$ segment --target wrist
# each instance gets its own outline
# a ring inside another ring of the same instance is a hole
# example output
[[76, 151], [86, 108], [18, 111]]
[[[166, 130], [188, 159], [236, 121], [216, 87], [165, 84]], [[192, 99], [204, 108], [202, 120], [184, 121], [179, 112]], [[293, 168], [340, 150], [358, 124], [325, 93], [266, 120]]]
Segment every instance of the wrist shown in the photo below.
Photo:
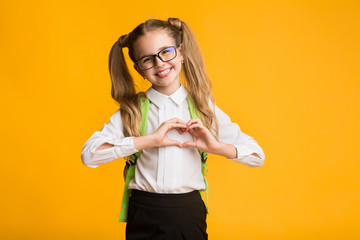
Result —
[[139, 151], [146, 148], [156, 147], [156, 142], [154, 136], [151, 134], [146, 135], [133, 138], [134, 147]]
[[216, 149], [216, 153], [215, 154], [223, 156], [227, 158], [232, 159], [237, 157], [237, 152], [236, 147], [231, 144], [221, 143], [223, 142], [217, 142], [219, 143]]
[[149, 145], [149, 147], [157, 147], [161, 146], [159, 145], [155, 135], [153, 134], [149, 134], [147, 135], [146, 136], [146, 140], [148, 141]]

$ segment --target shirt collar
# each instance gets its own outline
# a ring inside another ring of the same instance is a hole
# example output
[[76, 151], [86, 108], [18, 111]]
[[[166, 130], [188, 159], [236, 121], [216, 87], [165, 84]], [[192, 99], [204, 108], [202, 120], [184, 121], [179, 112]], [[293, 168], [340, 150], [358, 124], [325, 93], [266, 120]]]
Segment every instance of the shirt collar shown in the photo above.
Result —
[[150, 101], [156, 105], [157, 107], [161, 108], [164, 104], [167, 99], [171, 99], [172, 101], [178, 105], [180, 105], [186, 98], [188, 93], [185, 87], [181, 84], [180, 88], [175, 91], [174, 93], [169, 96], [163, 94], [157, 91], [153, 88], [152, 87], [147, 90], [146, 93], [146, 94]]

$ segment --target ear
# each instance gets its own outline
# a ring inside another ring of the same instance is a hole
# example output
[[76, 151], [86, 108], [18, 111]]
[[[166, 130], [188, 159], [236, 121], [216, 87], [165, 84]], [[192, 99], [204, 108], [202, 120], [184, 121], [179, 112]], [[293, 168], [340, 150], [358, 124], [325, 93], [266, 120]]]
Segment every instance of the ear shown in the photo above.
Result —
[[184, 53], [183, 48], [181, 43], [180, 45], [177, 49], [178, 55], [179, 56], [181, 61], [185, 60], [184, 59]]

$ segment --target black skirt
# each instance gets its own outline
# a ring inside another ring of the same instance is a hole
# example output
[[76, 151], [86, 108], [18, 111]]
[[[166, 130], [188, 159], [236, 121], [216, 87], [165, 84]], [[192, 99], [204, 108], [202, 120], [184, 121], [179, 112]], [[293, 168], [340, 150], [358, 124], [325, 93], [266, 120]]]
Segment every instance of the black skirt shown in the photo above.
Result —
[[137, 190], [133, 190], [129, 200], [129, 206], [126, 230], [126, 240], [180, 240], [196, 240], [209, 239], [206, 230], [207, 226], [206, 221], [206, 208], [198, 190], [189, 193], [179, 194], [161, 194], [146, 192]]

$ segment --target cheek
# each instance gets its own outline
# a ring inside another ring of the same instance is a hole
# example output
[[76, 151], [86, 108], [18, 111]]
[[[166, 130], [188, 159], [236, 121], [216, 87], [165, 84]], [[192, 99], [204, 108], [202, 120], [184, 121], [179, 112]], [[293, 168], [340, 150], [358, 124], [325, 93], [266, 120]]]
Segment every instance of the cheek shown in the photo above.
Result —
[[182, 67], [182, 63], [180, 63], [184, 60], [183, 59], [179, 57], [180, 58], [177, 58], [173, 60], [172, 61], [172, 65], [173, 65], [179, 68]]
[[154, 75], [156, 72], [153, 67], [152, 69], [150, 69], [148, 70], [143, 72], [143, 76], [145, 76], [145, 77]]

